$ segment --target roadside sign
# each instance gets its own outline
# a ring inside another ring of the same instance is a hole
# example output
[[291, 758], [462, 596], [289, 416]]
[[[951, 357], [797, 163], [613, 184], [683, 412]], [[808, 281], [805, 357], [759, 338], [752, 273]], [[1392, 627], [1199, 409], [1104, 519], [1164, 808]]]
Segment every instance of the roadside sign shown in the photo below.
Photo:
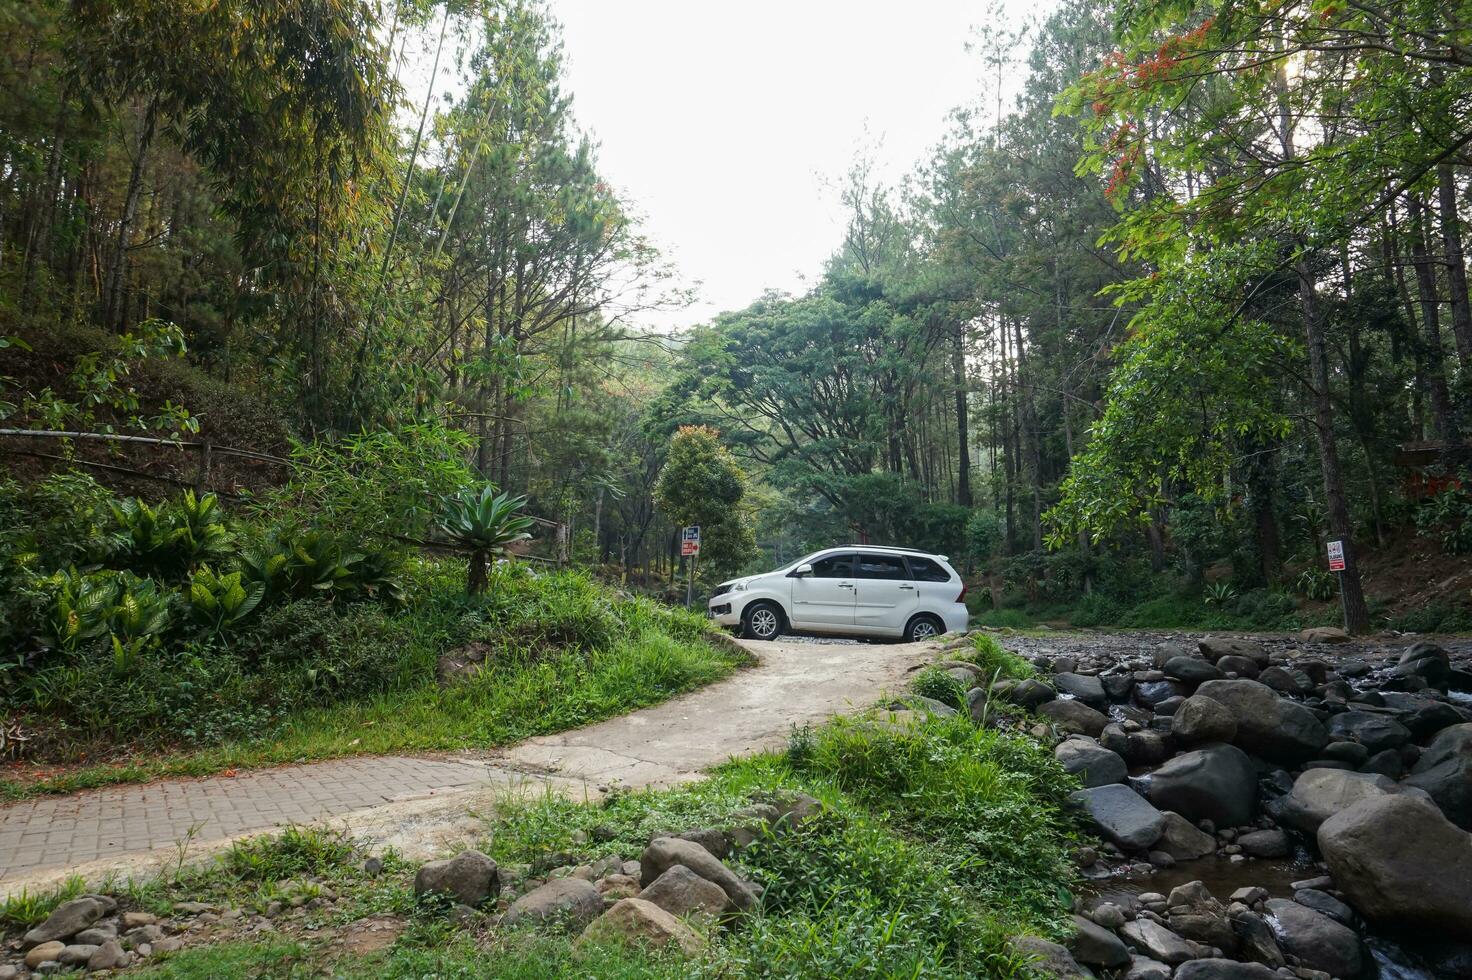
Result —
[[1341, 539], [1327, 542], [1328, 566], [1331, 572], [1341, 572], [1345, 570], [1344, 548]]
[[700, 526], [687, 526], [682, 529], [681, 540], [681, 555], [686, 556], [694, 556], [700, 554]]
[[698, 555], [700, 550], [700, 542], [697, 540], [689, 540], [687, 539], [682, 541], [681, 548], [681, 552], [682, 556], [691, 556]]

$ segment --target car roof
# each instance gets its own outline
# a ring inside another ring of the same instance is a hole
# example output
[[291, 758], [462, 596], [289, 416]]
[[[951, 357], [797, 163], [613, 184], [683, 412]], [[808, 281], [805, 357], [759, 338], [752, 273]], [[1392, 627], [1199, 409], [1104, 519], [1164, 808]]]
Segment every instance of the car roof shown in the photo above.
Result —
[[948, 556], [937, 554], [919, 549], [884, 545], [858, 544], [850, 544], [824, 549], [820, 553], [826, 553], [832, 551], [847, 551], [852, 550], [859, 551], [916, 555], [948, 561]]

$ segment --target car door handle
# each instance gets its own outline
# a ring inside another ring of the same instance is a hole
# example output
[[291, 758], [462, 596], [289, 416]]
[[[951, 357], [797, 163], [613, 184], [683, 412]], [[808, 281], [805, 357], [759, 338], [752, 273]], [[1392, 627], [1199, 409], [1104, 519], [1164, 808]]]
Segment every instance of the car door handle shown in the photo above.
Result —
[[855, 587], [854, 583], [848, 582], [841, 582], [837, 583], [837, 587], [852, 589]]
[[897, 587], [901, 590], [906, 590], [913, 591], [915, 588], [915, 586], [907, 584], [902, 584]]

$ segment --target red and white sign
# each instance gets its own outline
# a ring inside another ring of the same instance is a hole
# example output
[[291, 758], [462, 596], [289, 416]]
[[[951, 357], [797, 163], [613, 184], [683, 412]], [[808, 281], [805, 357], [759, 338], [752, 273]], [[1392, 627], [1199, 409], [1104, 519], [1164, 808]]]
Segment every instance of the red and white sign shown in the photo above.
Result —
[[1343, 542], [1339, 540], [1327, 542], [1328, 566], [1331, 572], [1341, 572], [1345, 570], [1345, 564]]
[[683, 528], [681, 539], [681, 555], [686, 556], [697, 556], [700, 552], [700, 526], [688, 526]]

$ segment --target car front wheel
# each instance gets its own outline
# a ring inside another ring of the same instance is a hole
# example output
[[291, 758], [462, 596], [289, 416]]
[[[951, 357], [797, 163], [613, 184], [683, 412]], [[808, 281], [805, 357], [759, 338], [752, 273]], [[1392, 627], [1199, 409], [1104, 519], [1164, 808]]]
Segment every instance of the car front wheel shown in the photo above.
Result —
[[944, 632], [944, 625], [933, 616], [921, 615], [913, 618], [906, 627], [905, 634], [905, 642], [918, 642], [935, 638]]
[[743, 633], [746, 638], [767, 641], [776, 639], [782, 633], [782, 615], [780, 609], [769, 603], [756, 603], [745, 610], [742, 617]]

